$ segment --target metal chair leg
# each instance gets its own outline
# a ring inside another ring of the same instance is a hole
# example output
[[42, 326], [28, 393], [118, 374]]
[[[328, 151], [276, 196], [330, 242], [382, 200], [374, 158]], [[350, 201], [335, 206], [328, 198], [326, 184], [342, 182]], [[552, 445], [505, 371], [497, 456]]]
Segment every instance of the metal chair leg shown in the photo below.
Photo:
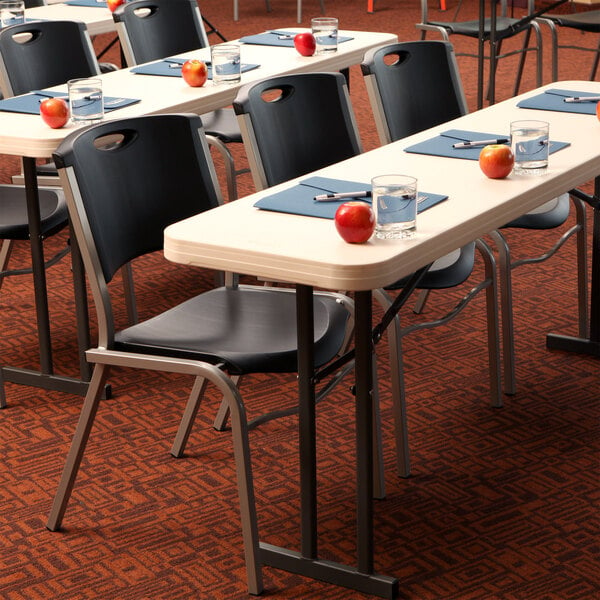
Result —
[[[191, 392], [175, 438], [170, 452], [174, 457], [179, 458], [183, 456], [185, 449], [188, 440], [199, 408], [208, 382], [204, 377], [197, 377], [195, 381]], [[228, 405], [224, 399], [222, 403]]]
[[50, 531], [57, 531], [61, 526], [62, 522], [78, 472], [79, 468], [93, 424], [104, 388], [105, 383], [110, 369], [107, 365], [96, 364], [83, 405], [81, 413], [61, 478], [52, 506], [46, 526]]

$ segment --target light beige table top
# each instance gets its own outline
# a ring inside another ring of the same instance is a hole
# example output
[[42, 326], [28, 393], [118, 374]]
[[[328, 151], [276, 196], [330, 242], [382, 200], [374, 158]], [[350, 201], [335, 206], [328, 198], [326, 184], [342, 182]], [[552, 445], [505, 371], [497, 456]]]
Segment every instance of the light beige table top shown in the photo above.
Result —
[[[165, 257], [175, 262], [242, 273], [332, 289], [355, 290], [375, 289], [390, 284], [450, 251], [496, 228], [558, 195], [600, 175], [600, 123], [595, 116], [523, 109], [517, 108], [514, 98], [414, 136], [316, 172], [324, 176], [368, 183], [373, 176], [388, 173], [410, 174], [417, 177], [422, 191], [449, 195], [449, 199], [418, 216], [418, 235], [413, 240], [381, 240], [373, 238], [367, 244], [353, 245], [345, 243], [338, 235], [331, 220], [262, 211], [252, 206], [259, 198], [292, 185], [287, 183], [236, 201], [170, 226], [165, 233]], [[551, 155], [548, 173], [541, 177], [511, 174], [505, 181], [485, 178], [476, 161], [404, 153], [402, 148], [431, 137], [437, 132], [451, 128], [508, 134], [510, 121], [530, 118], [550, 121], [550, 139], [570, 142], [571, 146]], [[600, 93], [600, 82], [568, 81], [545, 86]], [[519, 97], [535, 95], [537, 90]]]
[[117, 31], [110, 10], [103, 6], [96, 7], [74, 6], [61, 3], [52, 2], [44, 6], [30, 8], [25, 11], [26, 18], [46, 20], [62, 20], [79, 21], [85, 23], [90, 35], [95, 35]]
[[[106, 114], [106, 119], [116, 119], [142, 114], [176, 112], [193, 112], [199, 114], [227, 106], [233, 101], [240, 86], [251, 81], [283, 74], [314, 71], [337, 71], [359, 63], [368, 49], [397, 41], [397, 36], [386, 33], [343, 31], [342, 34], [352, 36], [353, 40], [340, 44], [338, 52], [328, 56], [302, 57], [292, 48], [273, 47], [244, 44], [241, 49], [241, 59], [243, 63], [259, 64], [260, 68], [242, 74], [241, 84], [215, 86], [210, 80], [202, 88], [191, 88], [179, 77], [136, 75], [125, 69], [102, 75], [104, 94], [108, 96], [142, 98], [142, 102]], [[52, 130], [36, 115], [0, 112], [0, 154], [34, 157], [49, 157], [62, 140], [73, 130], [74, 126], [70, 124], [61, 129]], [[179, 55], [208, 60], [211, 51], [206, 48]], [[66, 85], [51, 88], [66, 92]]]

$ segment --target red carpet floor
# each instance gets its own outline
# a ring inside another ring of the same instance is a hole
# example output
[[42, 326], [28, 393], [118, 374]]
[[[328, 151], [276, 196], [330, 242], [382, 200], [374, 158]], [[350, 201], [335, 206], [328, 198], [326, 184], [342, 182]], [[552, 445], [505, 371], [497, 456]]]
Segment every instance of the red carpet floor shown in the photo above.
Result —
[[[376, 568], [401, 580], [401, 599], [422, 600], [594, 600], [600, 597], [599, 533], [600, 391], [598, 360], [544, 349], [547, 331], [575, 334], [574, 244], [570, 241], [558, 256], [538, 267], [523, 267], [514, 274], [518, 391], [500, 410], [489, 408], [483, 299], [479, 299], [450, 325], [414, 335], [404, 343], [413, 473], [406, 481], [395, 476], [386, 341], [381, 344], [380, 373], [387, 497], [376, 504]], [[80, 397], [6, 384], [8, 407], [0, 413], [3, 459], [0, 465], [0, 598], [10, 600], [234, 600], [247, 598], [230, 435], [211, 429], [219, 398], [209, 393], [183, 460], [167, 454], [192, 382], [183, 377], [115, 370], [111, 380], [115, 398], [103, 403], [61, 533], [50, 533], [44, 526], [81, 404]], [[354, 528], [353, 401], [346, 385], [318, 406], [319, 518], [322, 557], [352, 562], [356, 551], [349, 541]], [[253, 430], [251, 437], [261, 535], [265, 541], [298, 549], [298, 470], [296, 417], [286, 417]], [[0, 363], [30, 367], [37, 365], [32, 290], [28, 276], [6, 280], [0, 292]], [[212, 285], [212, 272], [172, 265], [157, 255], [135, 264], [139, 308], [142, 318]], [[339, 16], [343, 28], [393, 31], [403, 40], [416, 39], [417, 1], [378, 0], [375, 15], [366, 14], [366, 1], [325, 0], [328, 14]], [[203, 13], [229, 38], [278, 26], [295, 26], [295, 1], [272, 0], [273, 12], [266, 13], [263, 1], [240, 2], [240, 22], [232, 22], [232, 2], [203, 0]], [[68, 259], [49, 270], [50, 305], [57, 372], [76, 374], [75, 329]], [[358, 600], [368, 596], [265, 567], [265, 598]], [[294, 380], [264, 376], [246, 379], [242, 388], [251, 418], [271, 409], [293, 406]], [[359, 69], [352, 68], [351, 94], [366, 149], [378, 144]], [[566, 51], [560, 73], [562, 79], [585, 79], [592, 56]], [[545, 246], [550, 233], [526, 235], [510, 234], [516, 255], [530, 255]], [[474, 109], [474, 61], [462, 57], [459, 62], [470, 105]], [[510, 97], [515, 63], [510, 61], [499, 70], [498, 97]], [[432, 297], [428, 310], [431, 314], [457, 299], [459, 291]], [[2, 180], [18, 170], [18, 161], [1, 156]], [[16, 250], [12, 267], [29, 263], [26, 244]], [[317, 0], [303, 2], [306, 24], [318, 11]], [[476, 2], [464, 0], [461, 15], [475, 15]], [[66, 239], [61, 234], [48, 241], [48, 255]], [[532, 62], [527, 68], [524, 90], [534, 86]], [[249, 176], [242, 178], [242, 194], [253, 190]], [[593, 38], [570, 33], [573, 40], [595, 43]], [[124, 322], [122, 303], [117, 302], [118, 320]], [[549, 81], [549, 62], [545, 64], [545, 82]]]

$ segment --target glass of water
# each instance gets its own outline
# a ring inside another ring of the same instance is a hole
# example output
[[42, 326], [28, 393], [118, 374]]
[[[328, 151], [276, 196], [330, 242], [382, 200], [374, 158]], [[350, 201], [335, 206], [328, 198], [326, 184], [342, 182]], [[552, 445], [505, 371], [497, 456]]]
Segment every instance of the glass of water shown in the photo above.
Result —
[[409, 238], [414, 236], [416, 232], [417, 200], [417, 179], [413, 177], [404, 175], [382, 175], [372, 178], [372, 203], [376, 218], [375, 237], [383, 239], [390, 239]]
[[515, 173], [540, 175], [546, 172], [548, 166], [549, 146], [549, 123], [544, 121], [532, 120], [522, 120], [511, 122], [510, 126], [511, 140], [511, 146], [515, 158], [514, 169]]
[[316, 49], [315, 54], [326, 54], [337, 51], [338, 41], [338, 19], [331, 17], [318, 17], [311, 20], [312, 33], [316, 42]]
[[98, 78], [81, 78], [68, 81], [68, 90], [71, 119], [77, 124], [86, 124], [96, 122], [104, 118], [104, 108], [102, 88], [102, 81]]
[[228, 84], [235, 84], [241, 82], [241, 69], [240, 46], [236, 44], [221, 44], [212, 46], [211, 51], [212, 75], [212, 79], [215, 84], [223, 83]]

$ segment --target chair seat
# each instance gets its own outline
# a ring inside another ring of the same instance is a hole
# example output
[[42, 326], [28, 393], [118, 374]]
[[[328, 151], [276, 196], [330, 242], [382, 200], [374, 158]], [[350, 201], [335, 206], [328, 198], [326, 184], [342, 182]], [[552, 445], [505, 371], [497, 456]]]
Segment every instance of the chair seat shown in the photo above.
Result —
[[[23, 186], [3, 185], [0, 188], [0, 239], [23, 240], [29, 239], [28, 219], [25, 192]], [[66, 203], [63, 192], [59, 189], [47, 188], [39, 188], [39, 195], [42, 232], [44, 236], [51, 235], [65, 226], [68, 221], [68, 215]]]
[[[475, 38], [479, 38], [479, 20], [459, 22], [447, 22], [429, 21], [427, 24], [445, 28], [451, 33]], [[500, 38], [507, 34], [513, 33], [510, 28], [514, 25], [519, 22], [519, 19], [504, 17], [498, 17], [496, 21], [496, 39]], [[491, 29], [491, 20], [487, 17], [484, 23], [484, 31], [489, 36]]]
[[[285, 372], [297, 372], [296, 297], [294, 293], [266, 288], [241, 286], [234, 289], [222, 287], [206, 292], [187, 301], [158, 316], [123, 330], [115, 335], [115, 350], [198, 359], [214, 364], [226, 361], [231, 374]], [[314, 302], [315, 341], [315, 366], [321, 366], [333, 358], [342, 346], [348, 311], [332, 297], [315, 295]]]
[[537, 209], [518, 218], [505, 225], [504, 228], [543, 229], [552, 229], [560, 226], [567, 220], [570, 210], [570, 202], [568, 194], [564, 194], [544, 204]]
[[242, 138], [237, 119], [233, 109], [221, 109], [201, 115], [202, 122], [206, 133], [219, 139], [225, 143], [242, 143]]
[[[442, 257], [434, 262], [428, 271], [422, 278], [417, 287], [419, 289], [444, 289], [453, 287], [462, 284], [472, 273], [474, 262], [475, 243], [473, 242]], [[410, 277], [406, 277], [384, 289], [391, 290], [397, 290], [403, 288]]]
[[574, 28], [582, 31], [600, 33], [600, 10], [590, 11], [580, 13], [560, 15], [544, 15], [544, 18], [548, 19], [561, 26]]

